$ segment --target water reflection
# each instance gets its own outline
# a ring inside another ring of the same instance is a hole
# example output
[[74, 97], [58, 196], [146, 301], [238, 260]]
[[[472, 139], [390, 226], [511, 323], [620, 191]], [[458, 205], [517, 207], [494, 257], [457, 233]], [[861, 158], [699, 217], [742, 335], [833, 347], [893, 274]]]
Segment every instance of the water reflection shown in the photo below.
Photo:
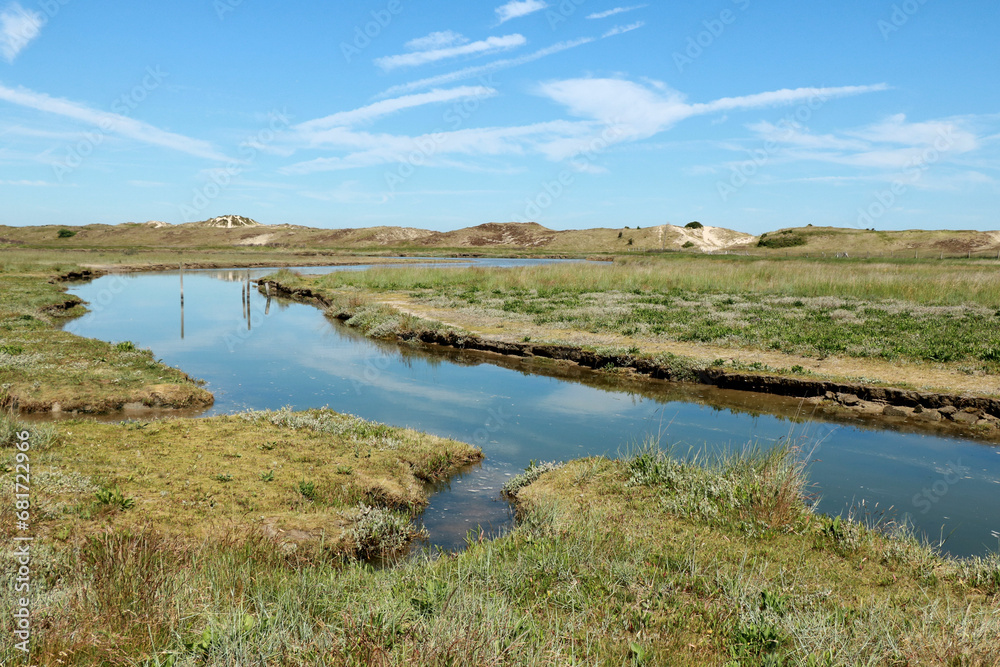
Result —
[[[247, 285], [270, 269], [225, 271], [185, 271], [181, 312], [166, 304], [177, 304], [178, 272], [129, 277], [110, 300], [104, 298], [110, 276], [71, 289], [84, 300], [105, 305], [65, 326], [72, 333], [114, 341], [131, 340], [152, 350], [161, 360], [206, 380], [217, 401], [206, 414], [228, 413], [242, 409], [330, 407], [370, 419], [413, 428], [477, 444], [488, 455], [485, 462], [439, 488], [423, 518], [435, 544], [450, 548], [462, 546], [467, 532], [480, 525], [491, 531], [510, 524], [510, 508], [497, 497], [504, 481], [524, 468], [530, 460], [566, 460], [599, 453], [615, 456], [651, 435], [660, 435], [682, 451], [735, 452], [753, 440], [765, 448], [790, 437], [816, 447], [810, 471], [821, 512], [840, 513], [857, 501], [894, 510], [934, 537], [954, 530], [945, 547], [957, 554], [981, 553], [998, 545], [991, 531], [1000, 531], [1000, 510], [994, 501], [1000, 482], [1000, 449], [964, 440], [916, 433], [859, 418], [838, 422], [793, 399], [689, 385], [611, 376], [545, 359], [525, 359], [372, 340], [325, 318], [318, 308], [274, 298]], [[966, 473], [930, 502], [921, 495], [936, 486], [958, 463]], [[179, 315], [189, 324], [185, 335], [178, 338], [175, 327]], [[232, 300], [240, 298], [243, 318], [236, 318]]]

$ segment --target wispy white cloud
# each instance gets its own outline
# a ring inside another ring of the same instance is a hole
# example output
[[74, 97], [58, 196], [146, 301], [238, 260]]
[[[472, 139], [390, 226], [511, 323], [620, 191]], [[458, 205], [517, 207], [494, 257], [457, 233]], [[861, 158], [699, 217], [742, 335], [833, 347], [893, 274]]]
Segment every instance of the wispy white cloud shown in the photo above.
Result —
[[12, 2], [0, 14], [0, 53], [7, 62], [11, 63], [26, 46], [39, 35], [45, 22], [44, 16], [38, 12], [26, 10], [17, 2]]
[[601, 38], [605, 38], [629, 32], [645, 26], [645, 21], [635, 21], [637, 22], [622, 26], [616, 26], [603, 34]]
[[[596, 121], [606, 127], [613, 127], [616, 131], [611, 143], [645, 139], [668, 129], [680, 122], [692, 117], [733, 110], [744, 110], [802, 103], [817, 99], [829, 99], [884, 90], [885, 85], [787, 89], [739, 97], [723, 98], [707, 103], [688, 103], [683, 94], [662, 84], [650, 88], [631, 81], [620, 79], [571, 79], [543, 84], [539, 90], [541, 94], [567, 107], [571, 114]], [[582, 149], [571, 142], [555, 141], [546, 147], [546, 155], [552, 159], [564, 159], [577, 153]]]
[[622, 7], [617, 7], [606, 11], [593, 13], [585, 18], [593, 20], [607, 18], [616, 15], [647, 7], [646, 3], [641, 5], [637, 5]]
[[462, 35], [451, 30], [443, 31], [433, 32], [426, 36], [408, 41], [405, 45], [406, 49], [420, 51], [447, 47], [459, 44], [466, 44], [469, 40]]
[[499, 22], [503, 23], [512, 19], [521, 17], [544, 9], [548, 7], [547, 3], [541, 0], [514, 0], [494, 9]]
[[5, 101], [9, 103], [68, 118], [96, 127], [101, 131], [115, 134], [148, 144], [166, 148], [198, 157], [221, 161], [228, 161], [232, 159], [221, 153], [208, 142], [165, 131], [143, 122], [118, 114], [96, 110], [81, 104], [60, 98], [56, 98], [20, 87], [15, 89], [0, 84], [0, 101]]
[[466, 44], [377, 58], [374, 63], [386, 72], [401, 67], [411, 67], [465, 55], [484, 55], [520, 47], [527, 43], [527, 39], [522, 35], [516, 34], [499, 37], [490, 37], [486, 39]]
[[[911, 122], [901, 113], [873, 124], [836, 133], [816, 134], [801, 125], [776, 126], [769, 123], [757, 123], [747, 127], [760, 138], [782, 147], [780, 160], [785, 162], [800, 161], [820, 162], [894, 174], [935, 163], [958, 165], [962, 157], [979, 149], [986, 143], [969, 125], [968, 119], [958, 118]], [[970, 178], [968, 182], [976, 182], [977, 178]]]
[[44, 187], [57, 185], [55, 183], [38, 180], [0, 180], [0, 186], [10, 186], [33, 187]]
[[575, 48], [594, 41], [594, 38], [581, 38], [576, 40], [560, 42], [531, 53], [514, 58], [503, 59], [479, 66], [473, 66], [452, 72], [394, 86], [383, 92], [379, 97], [388, 97], [407, 93], [424, 88], [428, 88], [466, 79], [488, 75], [494, 72], [526, 64], [560, 52]]
[[384, 100], [350, 111], [340, 112], [321, 118], [301, 123], [291, 128], [299, 132], [313, 132], [338, 127], [359, 125], [396, 112], [429, 104], [443, 103], [461, 99], [475, 98], [480, 99], [491, 97], [498, 93], [494, 88], [483, 86], [461, 86], [449, 89], [435, 89], [428, 92]]
[[[538, 90], [539, 94], [565, 107], [577, 120], [558, 120], [521, 126], [473, 128], [415, 136], [363, 132], [340, 126], [316, 132], [310, 136], [310, 146], [334, 149], [346, 154], [309, 160], [286, 166], [281, 172], [288, 174], [305, 174], [405, 162], [417, 153], [422, 165], [453, 166], [448, 156], [483, 157], [516, 157], [539, 155], [554, 161], [569, 159], [593, 149], [599, 139], [604, 148], [619, 143], [645, 139], [664, 131], [685, 119], [724, 110], [744, 110], [802, 103], [820, 96], [827, 99], [882, 90], [883, 86], [858, 86], [835, 88], [810, 88], [776, 91], [697, 104], [688, 103], [682, 94], [662, 84], [648, 86], [622, 79], [572, 79], [544, 84]], [[600, 165], [586, 164], [582, 167], [593, 174], [605, 171]]]

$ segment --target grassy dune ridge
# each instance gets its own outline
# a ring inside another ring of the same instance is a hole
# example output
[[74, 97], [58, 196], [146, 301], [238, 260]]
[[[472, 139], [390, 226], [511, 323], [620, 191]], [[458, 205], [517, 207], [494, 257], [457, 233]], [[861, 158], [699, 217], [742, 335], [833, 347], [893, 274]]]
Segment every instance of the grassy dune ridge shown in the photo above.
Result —
[[[398, 430], [323, 412], [281, 412], [206, 420], [97, 427], [83, 422], [35, 428], [33, 464], [46, 481], [38, 491], [64, 501], [39, 504], [44, 534], [33, 544], [34, 663], [133, 665], [470, 664], [798, 665], [996, 664], [1000, 562], [995, 558], [956, 560], [943, 558], [894, 526], [868, 526], [814, 515], [800, 497], [807, 480], [795, 450], [754, 451], [716, 460], [691, 460], [647, 443], [618, 461], [597, 457], [552, 467], [518, 490], [519, 527], [497, 540], [471, 539], [462, 554], [420, 556], [391, 568], [375, 569], [324, 548], [290, 548], [281, 536], [245, 527], [259, 515], [256, 509], [232, 523], [210, 520], [205, 506], [195, 524], [209, 528], [196, 540], [177, 530], [187, 516], [170, 518], [148, 497], [163, 485], [164, 466], [116, 481], [133, 506], [95, 509], [93, 530], [79, 532], [81, 506], [99, 502], [88, 486], [106, 482], [79, 455], [133, 457], [139, 443], [152, 459], [154, 441], [187, 452], [240, 451], [246, 457], [288, 450], [316, 456], [300, 444], [315, 439], [335, 450], [359, 439], [370, 446], [401, 435]], [[214, 481], [217, 487], [280, 488], [297, 514], [310, 516], [284, 468], [271, 483], [241, 474], [247, 459], [230, 459], [232, 481]], [[0, 431], [9, 485], [10, 433], [24, 426], [8, 420]], [[11, 631], [11, 596], [0, 597], [0, 630]], [[269, 451], [254, 448], [276, 437], [293, 441]], [[351, 462], [355, 481], [367, 463], [363, 453]], [[0, 585], [11, 586], [15, 568], [3, 567]], [[199, 484], [216, 470], [210, 465], [192, 478]], [[11, 509], [3, 508], [4, 533], [9, 537]], [[6, 643], [2, 660], [14, 657]]]

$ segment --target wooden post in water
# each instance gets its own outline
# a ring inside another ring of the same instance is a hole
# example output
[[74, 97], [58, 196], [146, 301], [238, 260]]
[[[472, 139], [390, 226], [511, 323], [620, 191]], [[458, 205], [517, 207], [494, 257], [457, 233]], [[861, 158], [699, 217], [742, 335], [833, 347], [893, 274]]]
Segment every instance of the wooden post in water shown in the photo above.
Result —
[[246, 276], [246, 301], [247, 323], [247, 328], [249, 332], [251, 329], [251, 316], [250, 293], [251, 288], [250, 271], [248, 266]]
[[184, 326], [184, 305], [183, 264], [182, 262], [179, 267], [180, 287], [180, 334], [182, 341], [185, 337]]

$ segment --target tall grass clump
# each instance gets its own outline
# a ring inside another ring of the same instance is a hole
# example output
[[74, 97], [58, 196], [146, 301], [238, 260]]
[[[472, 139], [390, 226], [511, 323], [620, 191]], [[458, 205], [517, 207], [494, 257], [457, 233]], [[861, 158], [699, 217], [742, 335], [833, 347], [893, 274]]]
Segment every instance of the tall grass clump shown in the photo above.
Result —
[[30, 446], [32, 450], [39, 451], [50, 448], [56, 442], [57, 436], [55, 428], [48, 424], [30, 424], [19, 420], [14, 413], [8, 410], [0, 410], [0, 448], [13, 448], [21, 441], [20, 434], [27, 433]]
[[700, 520], [716, 525], [739, 525], [745, 529], [777, 529], [794, 526], [810, 513], [803, 500], [806, 483], [804, 464], [795, 449], [785, 444], [766, 451], [753, 447], [739, 453], [727, 454], [711, 459], [695, 454], [682, 458], [660, 446], [656, 440], [648, 439], [627, 459], [628, 485], [650, 487], [657, 490], [664, 510], [679, 517]]

